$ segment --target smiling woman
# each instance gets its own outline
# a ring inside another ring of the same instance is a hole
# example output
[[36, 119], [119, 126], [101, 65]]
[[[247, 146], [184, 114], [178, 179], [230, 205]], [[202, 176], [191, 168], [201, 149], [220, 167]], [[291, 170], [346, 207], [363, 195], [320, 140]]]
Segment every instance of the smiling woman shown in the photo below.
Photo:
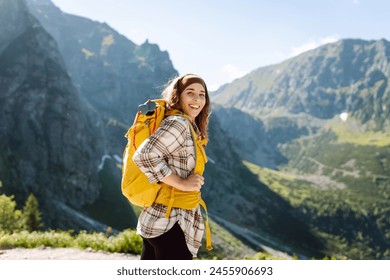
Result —
[[157, 130], [138, 147], [133, 156], [133, 161], [147, 177], [150, 183], [160, 183], [161, 187], [154, 202], [151, 206], [143, 208], [138, 220], [137, 231], [143, 238], [143, 247], [141, 259], [191, 259], [197, 256], [198, 251], [202, 244], [203, 233], [206, 229], [206, 241], [207, 249], [211, 249], [211, 237], [207, 218], [205, 226], [200, 210], [200, 204], [205, 208], [204, 202], [200, 196], [200, 191], [204, 183], [203, 171], [207, 158], [204, 150], [208, 137], [207, 131], [210, 103], [206, 85], [201, 77], [191, 74], [186, 74], [171, 81], [162, 94], [166, 104], [166, 114]]

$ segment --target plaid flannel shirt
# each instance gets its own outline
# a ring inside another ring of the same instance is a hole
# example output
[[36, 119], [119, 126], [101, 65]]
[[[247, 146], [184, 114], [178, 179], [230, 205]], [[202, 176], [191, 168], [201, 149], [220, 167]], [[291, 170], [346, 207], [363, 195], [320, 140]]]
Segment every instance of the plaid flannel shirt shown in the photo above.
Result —
[[[136, 164], [147, 177], [152, 184], [160, 181], [165, 177], [173, 173], [183, 178], [187, 178], [193, 172], [196, 162], [195, 153], [195, 147], [188, 121], [184, 117], [176, 116], [169, 116], [162, 121], [156, 132], [143, 142], [139, 147], [133, 156], [133, 160]], [[169, 218], [165, 218], [166, 206], [158, 204], [154, 204], [150, 207], [144, 208], [138, 219], [137, 232], [145, 238], [153, 238], [161, 235], [171, 229], [177, 221], [184, 233], [187, 245], [191, 253], [196, 257], [198, 249], [201, 245], [204, 229], [203, 221], [199, 207], [191, 210], [187, 210], [173, 207]]]

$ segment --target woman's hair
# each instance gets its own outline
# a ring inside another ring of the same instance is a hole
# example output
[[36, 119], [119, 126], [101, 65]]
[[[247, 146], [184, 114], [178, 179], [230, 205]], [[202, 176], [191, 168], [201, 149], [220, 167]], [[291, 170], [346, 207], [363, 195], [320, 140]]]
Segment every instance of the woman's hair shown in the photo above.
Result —
[[[195, 119], [195, 123], [199, 129], [201, 139], [208, 139], [208, 124], [210, 113], [210, 100], [206, 84], [202, 78], [196, 75], [192, 74], [187, 74], [174, 78], [170, 80], [165, 88], [162, 93], [162, 97], [166, 100], [166, 107], [168, 111], [176, 109], [181, 110], [180, 105], [180, 96], [186, 87], [194, 82], [202, 84], [205, 90], [205, 95], [206, 101], [204, 106], [202, 110]], [[186, 82], [182, 83], [184, 79]]]

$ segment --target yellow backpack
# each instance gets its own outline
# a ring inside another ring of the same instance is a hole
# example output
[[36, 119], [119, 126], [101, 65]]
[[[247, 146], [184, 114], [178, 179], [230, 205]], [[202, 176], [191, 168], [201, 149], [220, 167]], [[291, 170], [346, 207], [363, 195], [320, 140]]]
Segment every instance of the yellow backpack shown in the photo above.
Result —
[[[204, 209], [207, 215], [205, 224], [206, 226], [206, 246], [208, 250], [212, 250], [211, 243], [211, 234], [209, 224], [206, 204], [201, 197], [200, 191], [185, 192], [163, 183], [150, 183], [147, 177], [138, 167], [133, 161], [132, 158], [136, 150], [142, 143], [146, 139], [155, 132], [166, 115], [165, 107], [165, 100], [159, 99], [154, 100], [149, 100], [145, 103], [140, 105], [133, 124], [124, 136], [128, 139], [123, 155], [122, 178], [121, 187], [123, 195], [133, 204], [142, 207], [148, 207], [155, 203], [166, 205], [167, 209], [165, 217], [169, 217], [172, 207], [187, 209], [192, 209], [201, 205]], [[196, 164], [194, 173], [202, 175], [204, 170], [204, 166], [207, 161], [207, 157], [204, 148], [206, 141], [200, 140], [190, 124], [193, 138], [196, 148]], [[188, 116], [176, 110], [171, 112], [167, 115], [179, 115], [188, 120]]]

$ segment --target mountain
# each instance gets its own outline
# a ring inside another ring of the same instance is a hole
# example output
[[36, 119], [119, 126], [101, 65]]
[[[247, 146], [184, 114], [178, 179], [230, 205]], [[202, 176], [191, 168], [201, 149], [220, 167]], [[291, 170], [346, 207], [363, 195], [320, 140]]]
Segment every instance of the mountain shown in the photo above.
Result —
[[246, 76], [218, 90], [214, 95], [214, 100], [219, 103], [228, 106], [233, 103], [236, 108], [262, 116], [278, 114], [282, 111], [297, 115], [303, 113], [319, 119], [329, 119], [345, 111], [349, 113], [363, 123], [367, 123], [373, 129], [380, 130], [388, 127], [390, 98], [389, 97], [390, 91], [388, 85], [390, 69], [389, 57], [390, 53], [390, 43], [385, 40], [372, 41], [354, 40], [350, 39], [328, 44], [275, 65], [259, 68]]
[[147, 41], [141, 45], [137, 45], [116, 31], [105, 23], [96, 22], [86, 18], [64, 13], [49, 0], [28, 0], [27, 3], [31, 12], [58, 43], [59, 49], [64, 59], [68, 71], [81, 95], [98, 113], [105, 125], [105, 154], [111, 157], [121, 157], [125, 143], [124, 128], [131, 126], [138, 104], [144, 103], [146, 99], [159, 97], [161, 88], [170, 78], [177, 75], [167, 52], [160, 50], [158, 46]]
[[[103, 136], [98, 139], [99, 143], [105, 148], [99, 155], [100, 159], [98, 175], [101, 186], [99, 197], [92, 202], [84, 205], [81, 209], [83, 213], [118, 229], [136, 226], [136, 215], [121, 193], [120, 189], [121, 171], [118, 167], [121, 163], [121, 158], [125, 144], [124, 134], [132, 122], [138, 105], [148, 99], [157, 97], [160, 93], [161, 86], [170, 78], [177, 74], [166, 51], [161, 51], [157, 45], [146, 42], [139, 46], [117, 32], [105, 23], [101, 23], [85, 18], [64, 13], [48, 0], [32, 0], [27, 2], [30, 11], [57, 42], [67, 70], [83, 100], [89, 107], [89, 111], [94, 111], [98, 116], [97, 122], [102, 123]], [[119, 217], [113, 220], [113, 216]]]
[[68, 70], [75, 84], [84, 98], [105, 117], [113, 117], [119, 121], [128, 123], [135, 113], [138, 104], [145, 102], [145, 98], [159, 96], [161, 88], [169, 79], [177, 75], [167, 52], [159, 49], [158, 45], [151, 44], [147, 41], [141, 45], [137, 45], [116, 31], [105, 23], [96, 22], [86, 18], [64, 13], [49, 0], [28, 0], [28, 4], [31, 12], [41, 23], [57, 42]]
[[76, 227], [85, 223], [84, 219], [73, 216], [68, 210], [72, 208], [78, 209], [84, 204], [94, 201], [99, 195], [99, 183], [96, 170], [100, 160], [99, 156], [103, 150], [103, 146], [97, 140], [102, 134], [94, 114], [82, 100], [66, 70], [62, 57], [55, 41], [29, 12], [22, 0], [10, 1], [0, 0], [0, 7], [0, 123], [0, 176], [5, 192], [14, 194], [19, 201], [24, 201], [31, 192], [36, 194], [45, 213], [45, 222], [53, 226]]
[[[248, 159], [265, 166], [273, 168], [279, 164], [285, 163], [285, 159], [275, 152], [275, 146], [281, 145], [290, 140], [314, 134], [324, 126], [326, 122], [343, 113], [351, 119], [355, 119], [359, 124], [360, 129], [367, 131], [388, 131], [390, 126], [389, 118], [390, 98], [390, 89], [388, 85], [390, 69], [389, 57], [390, 53], [390, 43], [385, 40], [372, 41], [356, 40], [349, 39], [325, 45], [278, 64], [260, 68], [253, 71], [244, 77], [222, 87], [213, 93], [213, 101], [226, 107], [234, 107], [249, 114], [259, 122], [265, 129], [265, 135], [272, 140], [270, 145], [259, 145], [259, 149], [268, 149], [272, 151], [260, 159]], [[264, 153], [255, 149], [255, 153]], [[260, 138], [259, 134], [251, 136]], [[231, 122], [229, 117], [225, 122]], [[273, 164], [267, 157], [273, 159]]]
[[[286, 162], [286, 158], [278, 151], [277, 144], [294, 137], [285, 131], [283, 126], [279, 130], [275, 127], [272, 131], [268, 130], [264, 123], [261, 119], [257, 118], [252, 115], [234, 107], [225, 107], [217, 104], [213, 106], [213, 112], [218, 119], [223, 130], [223, 135], [229, 135], [233, 146], [239, 147], [240, 158], [242, 158], [260, 165], [275, 169], [280, 164]], [[304, 128], [303, 129], [290, 130], [291, 133], [296, 133], [299, 135], [307, 133]], [[243, 135], [240, 131], [245, 131], [245, 145], [242, 145]], [[281, 138], [276, 142], [275, 138]]]
[[390, 165], [388, 159], [390, 155], [390, 132], [389, 121], [390, 89], [388, 85], [390, 73], [390, 43], [385, 40], [370, 41], [346, 39], [335, 43], [325, 45], [278, 64], [257, 69], [244, 77], [222, 87], [212, 94], [212, 100], [227, 110], [216, 110], [215, 115], [220, 121], [225, 132], [229, 135], [247, 167], [271, 190], [285, 199], [297, 212], [307, 225], [311, 225], [314, 234], [327, 240], [323, 252], [343, 258], [389, 258], [389, 249], [390, 224], [387, 219], [390, 213]]

